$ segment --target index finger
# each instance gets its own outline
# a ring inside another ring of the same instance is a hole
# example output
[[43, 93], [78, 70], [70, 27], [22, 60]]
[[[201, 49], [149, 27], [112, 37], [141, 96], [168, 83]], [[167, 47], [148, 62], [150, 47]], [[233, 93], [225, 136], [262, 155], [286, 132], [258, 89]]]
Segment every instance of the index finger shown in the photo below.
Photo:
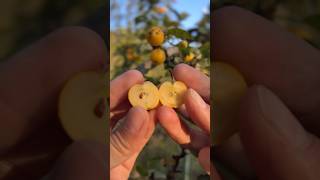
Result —
[[178, 64], [174, 69], [173, 73], [176, 80], [184, 82], [188, 87], [193, 89], [199, 93], [205, 100], [207, 102], [211, 101], [210, 100], [210, 81], [209, 77], [202, 73], [196, 69], [186, 64]]

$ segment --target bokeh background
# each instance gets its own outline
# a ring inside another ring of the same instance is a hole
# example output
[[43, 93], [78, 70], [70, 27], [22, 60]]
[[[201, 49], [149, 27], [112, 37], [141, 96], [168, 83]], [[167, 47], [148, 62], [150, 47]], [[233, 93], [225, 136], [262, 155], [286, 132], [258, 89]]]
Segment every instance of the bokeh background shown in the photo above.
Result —
[[218, 9], [224, 6], [234, 5], [245, 8], [270, 20], [276, 23], [281, 26], [288, 31], [307, 41], [315, 47], [320, 48], [320, 37], [319, 33], [320, 29], [320, 0], [213, 0], [213, 4], [214, 10]]
[[[213, 0], [213, 11], [226, 6], [236, 6], [244, 8], [264, 17], [280, 26], [284, 29], [309, 43], [316, 48], [320, 48], [320, 0]], [[235, 180], [242, 179], [235, 170], [220, 161], [218, 157], [213, 156], [215, 165], [221, 175], [225, 179], [230, 179]]]
[[67, 0], [69, 1], [61, 0], [2, 0], [0, 7], [0, 61], [5, 59], [18, 51], [22, 48], [37, 40], [57, 28], [69, 25], [85, 25], [95, 30], [104, 36], [106, 33], [106, 0]]
[[[165, 31], [171, 28], [178, 28], [188, 33], [192, 37], [189, 42], [190, 46], [198, 52], [199, 56], [194, 60], [190, 64], [209, 76], [210, 59], [210, 55], [209, 51], [210, 47], [210, 25], [209, 0], [186, 1], [184, 0], [110, 0], [110, 7], [110, 79], [112, 80], [120, 74], [129, 69], [137, 69], [143, 72], [146, 79], [153, 82], [157, 85], [166, 80], [171, 80], [171, 76], [167, 66], [169, 62], [157, 65], [150, 62], [150, 54], [152, 47], [148, 44], [146, 36], [150, 27], [155, 26], [159, 26]], [[153, 136], [141, 153], [133, 170], [130, 179], [182, 179], [186, 180], [201, 179], [209, 179], [209, 177], [200, 166], [196, 158], [188, 151], [184, 150], [174, 142], [170, 138], [159, 125]], [[172, 44], [177, 44], [181, 40], [178, 38], [173, 38], [171, 42], [166, 42], [162, 47], [168, 50], [173, 47]], [[184, 61], [180, 59], [176, 61]]]

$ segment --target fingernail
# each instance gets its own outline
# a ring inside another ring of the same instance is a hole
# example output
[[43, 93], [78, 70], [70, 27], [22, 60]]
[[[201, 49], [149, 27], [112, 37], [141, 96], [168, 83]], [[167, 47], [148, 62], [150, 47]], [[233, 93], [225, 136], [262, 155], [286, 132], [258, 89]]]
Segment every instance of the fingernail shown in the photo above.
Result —
[[259, 104], [261, 110], [264, 118], [262, 120], [266, 121], [280, 137], [290, 142], [295, 141], [294, 144], [299, 145], [305, 141], [306, 136], [304, 136], [305, 132], [301, 125], [300, 125], [298, 121], [290, 111], [280, 99], [272, 92], [263, 86], [259, 86], [257, 89]]

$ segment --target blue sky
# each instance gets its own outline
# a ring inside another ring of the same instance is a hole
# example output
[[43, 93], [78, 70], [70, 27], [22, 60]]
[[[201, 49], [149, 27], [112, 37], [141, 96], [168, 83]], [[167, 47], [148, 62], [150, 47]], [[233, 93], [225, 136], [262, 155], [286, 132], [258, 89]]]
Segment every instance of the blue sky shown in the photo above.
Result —
[[176, 0], [176, 4], [175, 2], [174, 5], [175, 9], [179, 11], [179, 12], [184, 11], [188, 13], [189, 15], [189, 16], [182, 24], [183, 27], [186, 28], [194, 27], [199, 20], [200, 20], [203, 15], [203, 14], [206, 10], [207, 13], [209, 10], [209, 8], [210, 0]]
[[[196, 24], [201, 18], [205, 12], [209, 13], [209, 8], [210, 0], [176, 0], [175, 4], [174, 2], [173, 4], [174, 8], [179, 12], [187, 12], [189, 15], [187, 19], [182, 22], [183, 29], [184, 28], [191, 28], [196, 26]], [[126, 9], [125, 8], [126, 4], [128, 0], [117, 0], [120, 5], [121, 9], [121, 13], [125, 14]], [[111, 17], [110, 21], [111, 25], [110, 26], [112, 30], [114, 28], [114, 24]], [[125, 25], [124, 21], [121, 25]]]

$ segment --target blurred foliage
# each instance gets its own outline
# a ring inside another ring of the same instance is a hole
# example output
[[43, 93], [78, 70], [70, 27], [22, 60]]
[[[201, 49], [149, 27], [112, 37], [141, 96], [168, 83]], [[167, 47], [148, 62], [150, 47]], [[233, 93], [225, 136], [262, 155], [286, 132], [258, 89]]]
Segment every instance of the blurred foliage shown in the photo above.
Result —
[[[139, 0], [125, 1], [125, 12], [121, 13], [121, 7], [124, 3], [120, 4], [119, 1], [112, 0], [110, 5], [111, 13], [111, 19], [115, 25], [114, 29], [110, 33], [110, 80], [129, 69], [139, 69], [144, 75], [146, 80], [151, 81], [157, 85], [167, 80], [172, 81], [171, 72], [172, 68], [177, 64], [183, 62], [195, 67], [210, 76], [209, 66], [210, 68], [210, 21], [210, 14], [204, 14], [201, 20], [195, 25], [193, 29], [183, 29], [180, 24], [190, 15], [186, 12], [179, 12], [173, 7], [174, 0]], [[131, 179], [210, 179], [200, 166], [195, 156], [175, 143], [170, 138], [161, 128], [157, 127], [153, 136], [139, 157], [130, 178]], [[166, 40], [162, 47], [166, 52], [166, 61], [162, 64], [155, 64], [150, 59], [150, 54], [153, 48], [147, 41], [148, 30], [154, 26], [159, 26], [165, 32]], [[195, 58], [189, 62], [184, 62], [184, 57], [191, 52], [194, 54]], [[187, 41], [189, 45], [186, 49], [178, 45], [183, 40]]]
[[74, 25], [78, 24], [96, 12], [102, 7], [105, 7], [106, 3], [104, 0], [67, 0], [69, 1], [61, 0], [2, 0], [0, 7], [1, 16], [0, 17], [0, 61], [15, 53], [26, 46], [57, 28], [67, 25]]
[[225, 6], [234, 5], [242, 7], [262, 16], [278, 24], [284, 28], [288, 31], [303, 39], [308, 42], [316, 48], [320, 48], [320, 34], [319, 36], [320, 28], [320, 0], [213, 0], [213, 4], [214, 10]]

